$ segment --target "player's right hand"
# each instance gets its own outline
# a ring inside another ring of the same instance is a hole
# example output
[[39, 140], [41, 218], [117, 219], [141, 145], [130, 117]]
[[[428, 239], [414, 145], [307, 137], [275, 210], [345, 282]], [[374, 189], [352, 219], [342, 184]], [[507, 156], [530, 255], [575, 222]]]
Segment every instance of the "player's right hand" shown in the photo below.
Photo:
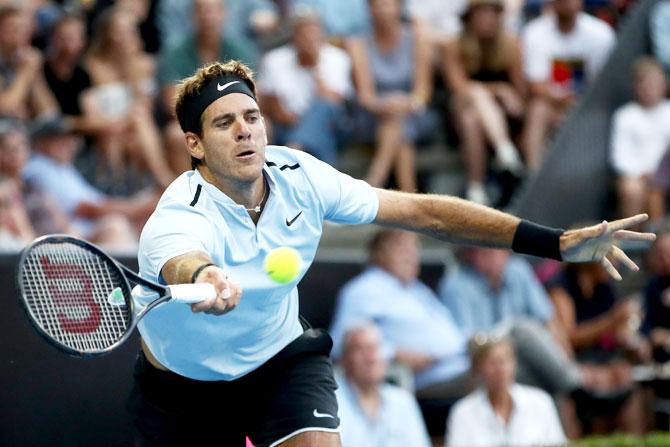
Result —
[[214, 298], [197, 303], [191, 304], [191, 308], [194, 313], [201, 312], [212, 315], [222, 315], [232, 310], [239, 304], [242, 294], [242, 289], [240, 284], [226, 276], [223, 270], [219, 267], [211, 265], [203, 269], [197, 277], [195, 282], [198, 283], [206, 282], [214, 285], [218, 295]]

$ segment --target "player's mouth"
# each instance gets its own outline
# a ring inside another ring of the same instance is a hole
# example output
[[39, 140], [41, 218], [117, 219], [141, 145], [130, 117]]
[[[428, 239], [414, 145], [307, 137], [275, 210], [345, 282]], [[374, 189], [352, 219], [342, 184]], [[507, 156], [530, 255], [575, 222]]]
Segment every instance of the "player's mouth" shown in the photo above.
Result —
[[253, 158], [256, 154], [256, 152], [252, 150], [247, 150], [245, 151], [239, 152], [235, 157], [241, 160], [245, 160]]

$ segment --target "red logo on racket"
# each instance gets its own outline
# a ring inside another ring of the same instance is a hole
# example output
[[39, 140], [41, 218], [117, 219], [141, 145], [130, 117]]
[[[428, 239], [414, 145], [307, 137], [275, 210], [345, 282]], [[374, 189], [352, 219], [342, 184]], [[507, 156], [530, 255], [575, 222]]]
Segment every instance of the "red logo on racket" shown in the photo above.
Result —
[[[93, 288], [90, 276], [78, 265], [67, 263], [52, 264], [47, 256], [41, 256], [40, 260], [45, 276], [49, 279], [48, 286], [53, 301], [59, 308], [58, 318], [63, 329], [70, 333], [88, 333], [96, 331], [100, 324], [101, 316], [100, 307], [93, 299]], [[89, 310], [80, 317], [82, 307]], [[66, 284], [70, 286], [67, 291], [62, 287]], [[70, 310], [71, 315], [66, 314], [66, 310]]]

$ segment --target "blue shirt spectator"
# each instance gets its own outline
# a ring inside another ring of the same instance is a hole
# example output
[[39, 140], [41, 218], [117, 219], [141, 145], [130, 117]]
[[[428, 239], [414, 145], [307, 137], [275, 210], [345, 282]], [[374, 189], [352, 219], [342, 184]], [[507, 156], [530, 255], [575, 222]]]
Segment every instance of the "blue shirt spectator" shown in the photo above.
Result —
[[[553, 309], [547, 293], [535, 276], [528, 263], [522, 259], [514, 256], [508, 258], [506, 252], [488, 249], [473, 249], [465, 250], [473, 250], [478, 258], [466, 265], [462, 265], [446, 273], [439, 285], [440, 298], [450, 311], [460, 328], [468, 335], [481, 331], [491, 330], [495, 325], [507, 319], [523, 316], [546, 323], [553, 317]], [[498, 265], [499, 274], [496, 280], [497, 284], [493, 285], [491, 276], [487, 277], [491, 272], [479, 268], [486, 260], [490, 261], [488, 268], [494, 271], [493, 265]]]
[[338, 402], [342, 443], [343, 447], [430, 447], [431, 443], [416, 400], [409, 392], [396, 386], [384, 383], [386, 365], [382, 357], [380, 347], [380, 334], [378, 328], [370, 322], [362, 322], [348, 328], [340, 342], [344, 346], [340, 363], [343, 374], [336, 377], [339, 387], [336, 392]]
[[292, 11], [302, 7], [307, 7], [316, 10], [323, 21], [324, 29], [329, 36], [345, 37], [362, 34], [366, 32], [370, 29], [370, 21], [367, 0], [290, 0], [289, 6], [289, 10]]

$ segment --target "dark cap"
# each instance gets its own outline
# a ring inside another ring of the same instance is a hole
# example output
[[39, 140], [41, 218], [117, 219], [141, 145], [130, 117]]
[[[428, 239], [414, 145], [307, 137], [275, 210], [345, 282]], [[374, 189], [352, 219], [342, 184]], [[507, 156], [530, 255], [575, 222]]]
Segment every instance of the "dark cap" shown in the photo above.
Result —
[[28, 132], [31, 140], [33, 141], [37, 139], [56, 136], [65, 135], [73, 133], [72, 127], [64, 120], [62, 116], [50, 116], [48, 117], [38, 118], [29, 125]]

